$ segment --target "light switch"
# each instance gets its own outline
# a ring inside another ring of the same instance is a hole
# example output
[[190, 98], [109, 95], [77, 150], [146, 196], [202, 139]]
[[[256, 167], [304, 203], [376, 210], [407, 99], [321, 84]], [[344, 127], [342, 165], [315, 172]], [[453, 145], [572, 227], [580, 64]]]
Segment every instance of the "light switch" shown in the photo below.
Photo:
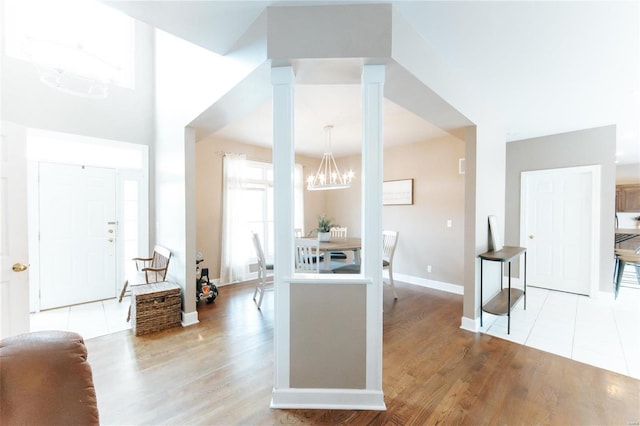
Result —
[[447, 220], [447, 227], [450, 228], [452, 227], [452, 220]]

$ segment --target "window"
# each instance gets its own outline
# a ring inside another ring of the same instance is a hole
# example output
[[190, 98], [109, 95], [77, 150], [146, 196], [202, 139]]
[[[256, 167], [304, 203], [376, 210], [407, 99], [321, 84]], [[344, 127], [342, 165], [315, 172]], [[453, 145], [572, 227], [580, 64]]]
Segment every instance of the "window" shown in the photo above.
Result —
[[134, 66], [135, 60], [135, 20], [109, 7], [95, 1], [85, 0], [41, 1], [7, 0], [5, 4], [5, 25], [6, 55], [35, 63], [42, 68], [42, 81], [51, 84], [56, 84], [51, 79], [76, 78], [72, 81], [77, 84], [83, 79], [116, 84], [120, 86], [133, 89], [135, 84]]
[[[274, 210], [273, 201], [273, 164], [247, 161], [245, 178], [243, 185], [245, 190], [243, 202], [248, 211], [247, 224], [250, 230], [258, 233], [267, 257], [273, 257], [274, 251], [274, 219], [273, 214]], [[303, 223], [303, 190], [302, 167], [296, 165], [295, 174], [295, 191], [294, 196], [296, 208], [296, 213], [294, 218], [295, 228], [302, 229]]]
[[[246, 160], [243, 154], [225, 154], [224, 164], [223, 227], [221, 263], [221, 282], [228, 283], [247, 280], [251, 264], [255, 263], [256, 259], [255, 251], [250, 239], [250, 231], [257, 232], [266, 257], [274, 257], [274, 208], [273, 169], [272, 164]], [[295, 165], [295, 204], [301, 207], [296, 209], [295, 227], [302, 227], [303, 210], [302, 167]]]

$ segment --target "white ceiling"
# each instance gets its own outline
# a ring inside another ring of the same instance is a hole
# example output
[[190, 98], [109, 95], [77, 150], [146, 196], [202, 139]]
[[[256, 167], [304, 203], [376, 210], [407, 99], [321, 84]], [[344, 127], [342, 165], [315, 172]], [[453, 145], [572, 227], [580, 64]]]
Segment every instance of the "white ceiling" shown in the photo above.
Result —
[[[485, 2], [431, 1], [385, 1], [392, 4], [438, 53], [477, 86], [489, 105], [505, 119], [508, 141], [516, 140], [612, 124], [618, 125], [618, 158], [621, 163], [640, 163], [640, 2], [522, 1]], [[264, 1], [118, 1], [111, 4], [135, 17], [223, 55], [267, 6], [354, 3], [366, 3], [357, 1], [292, 2]], [[356, 88], [344, 86], [327, 90], [311, 86], [296, 94], [297, 101], [308, 109], [309, 115], [297, 110], [296, 137], [303, 141], [314, 139], [323, 146], [322, 126], [334, 123], [334, 151], [338, 152], [346, 141], [357, 139], [359, 134], [359, 102], [349, 100], [348, 94]], [[385, 106], [385, 139], [399, 143], [413, 140], [417, 137], [437, 137], [443, 133], [388, 101]], [[270, 139], [270, 107], [265, 105], [219, 131], [222, 136], [254, 143], [264, 143]], [[314, 98], [314, 107], [307, 105], [306, 95]], [[337, 115], [334, 110], [338, 98], [342, 111]]]
[[[360, 151], [362, 122], [361, 109], [361, 85], [298, 85], [295, 89], [295, 140], [296, 152], [309, 155], [321, 156], [327, 146], [324, 129], [325, 125], [333, 125], [331, 136], [331, 151], [338, 157]], [[389, 146], [422, 141], [448, 135], [444, 131], [434, 126], [389, 100], [384, 101], [384, 136], [385, 146]], [[272, 146], [272, 102], [266, 102], [248, 114], [234, 121], [215, 133], [216, 137], [255, 145]]]

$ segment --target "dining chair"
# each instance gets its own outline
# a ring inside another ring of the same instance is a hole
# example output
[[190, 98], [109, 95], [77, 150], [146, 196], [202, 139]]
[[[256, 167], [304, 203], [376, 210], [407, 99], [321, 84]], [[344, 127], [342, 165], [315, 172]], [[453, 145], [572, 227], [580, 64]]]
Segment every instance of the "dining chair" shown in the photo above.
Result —
[[[347, 237], [347, 227], [332, 227], [330, 230], [330, 237], [333, 241], [333, 239], [338, 239], [342, 238], [343, 239]], [[330, 251], [331, 260], [335, 260], [344, 261], [347, 259], [347, 253], [340, 251]]]
[[320, 273], [320, 266], [321, 262], [319, 252], [319, 243], [318, 239], [304, 238], [295, 238], [295, 271], [305, 273]]
[[389, 280], [389, 285], [391, 286], [395, 299], [399, 299], [398, 298], [395, 288], [393, 276], [393, 261], [398, 239], [398, 231], [383, 230], [383, 270], [388, 270]]
[[252, 231], [252, 238], [258, 262], [258, 276], [256, 285], [253, 296], [255, 302], [259, 292], [259, 297], [257, 303], [257, 308], [260, 310], [267, 284], [273, 284], [273, 264], [267, 263], [258, 234]]
[[[389, 280], [389, 285], [392, 289], [394, 295], [394, 299], [398, 299], [398, 298], [395, 288], [393, 276], [393, 261], [398, 238], [398, 232], [385, 230], [383, 233], [383, 237], [382, 241], [383, 245], [383, 252], [382, 256], [383, 270], [388, 270]], [[347, 264], [347, 265], [333, 269], [333, 272], [337, 274], [360, 274], [360, 264]]]

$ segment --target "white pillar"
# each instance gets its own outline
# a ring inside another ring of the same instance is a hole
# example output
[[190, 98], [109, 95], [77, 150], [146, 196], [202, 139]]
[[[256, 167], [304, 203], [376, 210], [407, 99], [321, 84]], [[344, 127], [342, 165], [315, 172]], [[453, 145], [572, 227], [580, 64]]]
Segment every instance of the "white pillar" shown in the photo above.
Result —
[[363, 263], [364, 275], [373, 283], [367, 287], [367, 349], [366, 386], [368, 390], [379, 391], [382, 398], [382, 254], [382, 192], [383, 170], [383, 89], [385, 78], [385, 65], [364, 65], [361, 79], [362, 91], [363, 124], [362, 153], [362, 222]]
[[294, 111], [293, 94], [294, 74], [291, 66], [272, 68], [273, 102], [273, 155], [274, 191], [274, 215], [276, 219], [274, 225], [275, 238], [274, 275], [274, 391], [289, 388], [289, 371], [290, 311], [289, 306], [290, 300], [288, 279], [293, 271], [293, 254], [294, 202]]

